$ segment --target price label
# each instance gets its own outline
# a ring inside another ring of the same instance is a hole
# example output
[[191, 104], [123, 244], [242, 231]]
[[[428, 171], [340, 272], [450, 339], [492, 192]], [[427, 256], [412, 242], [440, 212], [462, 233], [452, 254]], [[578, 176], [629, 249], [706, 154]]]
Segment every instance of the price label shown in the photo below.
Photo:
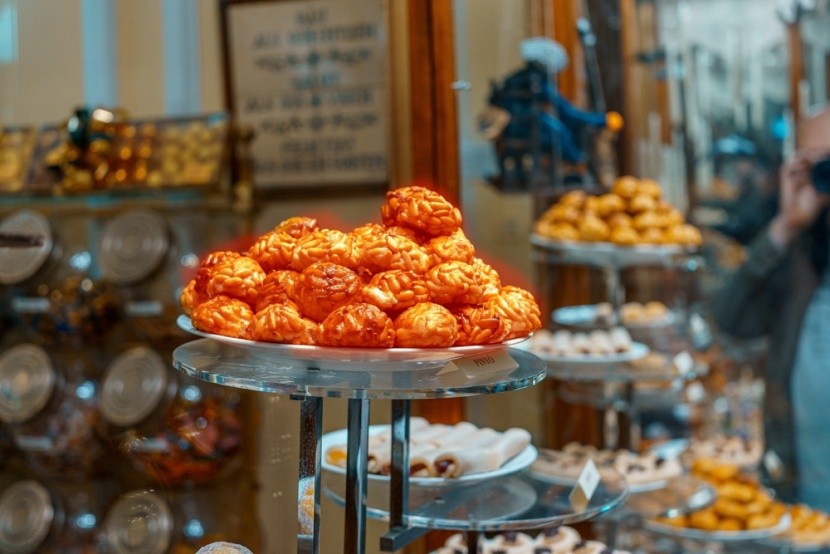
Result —
[[518, 368], [518, 363], [511, 357], [506, 349], [483, 354], [464, 357], [453, 361], [458, 370], [471, 378], [484, 375], [488, 375], [511, 371]]
[[47, 313], [50, 309], [50, 303], [48, 299], [40, 297], [17, 297], [12, 299], [12, 307], [15, 312], [23, 314], [26, 313], [30, 314]]
[[600, 481], [600, 474], [593, 459], [588, 459], [574, 487], [569, 496], [570, 503], [576, 510], [581, 511], [586, 509]]

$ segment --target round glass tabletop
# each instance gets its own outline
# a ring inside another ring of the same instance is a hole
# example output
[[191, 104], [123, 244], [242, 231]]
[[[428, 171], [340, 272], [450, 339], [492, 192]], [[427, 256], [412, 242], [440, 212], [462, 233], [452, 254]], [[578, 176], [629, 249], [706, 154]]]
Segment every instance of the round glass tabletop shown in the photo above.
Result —
[[386, 399], [420, 399], [483, 395], [523, 389], [539, 383], [546, 376], [545, 364], [534, 355], [515, 349], [507, 349], [514, 366], [499, 370], [481, 370], [464, 362], [464, 357], [437, 366], [431, 363], [423, 366], [413, 365], [394, 371], [385, 370], [385, 362], [366, 361], [358, 371], [352, 361], [348, 362], [346, 370], [333, 369], [329, 362], [329, 369], [315, 369], [283, 359], [261, 355], [239, 347], [207, 339], [199, 339], [178, 347], [173, 353], [173, 363], [176, 368], [192, 377], [209, 382], [249, 390], [305, 396]]
[[[594, 518], [615, 508], [625, 501], [629, 494], [627, 486], [622, 477], [603, 476], [587, 504], [574, 504], [570, 497], [573, 486], [555, 484], [536, 478], [529, 472], [492, 479], [474, 485], [444, 486], [438, 488], [410, 487], [410, 510], [404, 521], [410, 526], [463, 531], [497, 531], [526, 530], [579, 522]], [[368, 482], [367, 515], [375, 519], [388, 520], [389, 491], [387, 482]], [[336, 503], [343, 505], [345, 477], [324, 471], [323, 476], [323, 492]]]
[[676, 267], [691, 271], [699, 269], [703, 263], [695, 249], [677, 245], [645, 245], [626, 247], [617, 246], [611, 243], [564, 242], [554, 240], [534, 233], [530, 235], [530, 243], [536, 248], [535, 255], [538, 260], [551, 263], [594, 266], [599, 267], [658, 266], [667, 267]]
[[715, 500], [716, 494], [714, 489], [704, 481], [689, 475], [683, 475], [668, 480], [665, 487], [656, 490], [638, 493], [630, 496], [623, 509], [613, 515], [627, 516], [635, 513], [645, 518], [664, 517], [672, 517], [705, 508]]
[[568, 381], [596, 381], [629, 382], [650, 381], [654, 382], [663, 381], [673, 381], [679, 379], [691, 379], [697, 377], [701, 369], [688, 354], [681, 353], [673, 358], [657, 352], [651, 352], [640, 358], [625, 362], [583, 362], [578, 364], [563, 362], [551, 358], [547, 358], [542, 354], [534, 353], [547, 363], [548, 373], [550, 377]]

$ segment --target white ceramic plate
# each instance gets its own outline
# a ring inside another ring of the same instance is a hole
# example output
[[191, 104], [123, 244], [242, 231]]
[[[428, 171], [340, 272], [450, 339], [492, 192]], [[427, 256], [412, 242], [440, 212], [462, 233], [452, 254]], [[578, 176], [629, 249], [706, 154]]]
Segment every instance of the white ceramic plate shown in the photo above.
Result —
[[556, 356], [549, 353], [540, 351], [534, 348], [528, 348], [528, 350], [546, 362], [571, 365], [580, 364], [606, 364], [628, 362], [643, 358], [650, 352], [649, 348], [645, 344], [637, 342], [633, 342], [629, 351], [606, 356], [595, 356], [591, 355], [575, 356], [568, 357], [564, 356]]
[[[606, 322], [601, 323], [597, 321], [596, 314], [596, 305], [578, 305], [559, 308], [553, 311], [552, 316], [553, 322], [560, 326], [564, 326], [584, 328], [594, 328], [607, 325]], [[661, 328], [670, 325], [674, 320], [674, 314], [670, 310], [664, 317], [646, 322], [623, 322], [622, 325], [630, 329], [642, 329]]]
[[791, 521], [789, 514], [785, 514], [775, 526], [763, 529], [739, 531], [712, 531], [712, 532], [696, 529], [680, 528], [650, 520], [645, 520], [644, 527], [648, 530], [662, 534], [689, 539], [707, 541], [722, 541], [727, 542], [757, 540], [769, 538], [785, 531], [789, 528]]
[[[543, 481], [553, 484], [565, 486], [574, 486], [579, 476], [573, 477], [552, 474], [545, 471], [536, 469], [531, 467], [531, 472], [533, 476]], [[667, 478], [640, 483], [627, 483], [630, 494], [634, 494], [659, 490], [667, 486], [669, 479]]]
[[[463, 483], [469, 484], [513, 474], [530, 466], [537, 457], [537, 449], [532, 445], [528, 445], [524, 450], [509, 460], [499, 468], [493, 471], [463, 475], [457, 478], [411, 477], [409, 481], [411, 485], [425, 487], [438, 487]], [[331, 446], [347, 444], [347, 429], [342, 429], [323, 435], [321, 442], [322, 469], [337, 474], [345, 475], [345, 468], [328, 463], [326, 453]], [[369, 436], [378, 433], [389, 427], [386, 425], [374, 425], [369, 427]], [[390, 477], [386, 475], [368, 474], [369, 481], [389, 481]]]
[[350, 348], [287, 344], [260, 342], [203, 332], [194, 327], [189, 317], [182, 315], [177, 318], [177, 325], [186, 332], [243, 348], [258, 355], [299, 361], [317, 369], [366, 370], [375, 365], [372, 369], [394, 370], [399, 369], [411, 369], [415, 366], [439, 367], [452, 360], [464, 357], [481, 355], [517, 345], [527, 340], [529, 336], [494, 344], [440, 348]]

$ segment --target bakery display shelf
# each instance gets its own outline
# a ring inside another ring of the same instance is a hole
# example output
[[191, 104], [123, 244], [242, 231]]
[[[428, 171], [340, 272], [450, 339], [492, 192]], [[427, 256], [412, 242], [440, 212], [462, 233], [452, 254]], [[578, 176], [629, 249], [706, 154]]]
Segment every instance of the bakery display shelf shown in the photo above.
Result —
[[[208, 339], [199, 339], [178, 347], [173, 353], [173, 364], [179, 370], [195, 378], [226, 386], [262, 392], [286, 394], [300, 403], [297, 552], [301, 554], [319, 553], [322, 435], [323, 397], [342, 397], [348, 399], [346, 462], [346, 476], [338, 476], [344, 485], [341, 497], [345, 508], [343, 546], [344, 554], [364, 553], [366, 549], [367, 497], [372, 484], [368, 477], [368, 463], [370, 399], [392, 399], [390, 474], [387, 486], [389, 531], [380, 538], [381, 550], [390, 553], [401, 549], [428, 531], [429, 527], [414, 527], [409, 517], [410, 497], [409, 470], [410, 400], [491, 394], [531, 387], [545, 378], [545, 363], [529, 353], [514, 349], [507, 350], [514, 364], [498, 371], [475, 371], [457, 359], [440, 366], [431, 365], [392, 371], [381, 369], [391, 361], [367, 361], [360, 371], [351, 364], [343, 370], [310, 368], [307, 363], [288, 360]], [[597, 506], [597, 514], [616, 505], [609, 502], [607, 506]], [[533, 505], [526, 505], [522, 511], [532, 510]], [[422, 489], [413, 487], [414, 495]]]
[[[471, 485], [460, 483], [456, 486], [448, 485], [433, 488], [421, 487], [410, 489], [410, 508], [405, 520], [409, 525], [433, 529], [487, 532], [535, 529], [584, 521], [595, 518], [612, 510], [623, 504], [629, 496], [628, 488], [622, 476], [604, 475], [587, 505], [575, 507], [569, 498], [575, 486], [554, 483], [536, 476], [528, 470], [517, 474], [487, 480]], [[388, 499], [388, 487], [385, 482], [369, 484], [368, 513], [370, 517], [385, 521], [389, 520]], [[324, 493], [336, 503], [343, 505], [344, 479], [339, 475], [326, 472], [323, 479]]]
[[743, 542], [756, 541], [782, 534], [789, 529], [791, 522], [789, 514], [784, 514], [776, 525], [765, 528], [740, 531], [707, 531], [698, 529], [679, 527], [647, 520], [643, 527], [652, 532], [678, 538], [702, 541], [733, 542]]
[[519, 367], [503, 371], [476, 373], [459, 369], [456, 364], [429, 364], [423, 367], [406, 363], [406, 369], [391, 371], [383, 369], [389, 365], [379, 362], [364, 362], [362, 370], [355, 370], [352, 362], [343, 363], [347, 370], [309, 368], [306, 363], [292, 363], [289, 359], [271, 357], [209, 339], [199, 339], [179, 347], [174, 353], [174, 365], [192, 377], [217, 384], [255, 391], [305, 396], [383, 399], [423, 399], [468, 396], [497, 393], [521, 389], [535, 385], [545, 377], [545, 364], [532, 354], [516, 349], [507, 350]]
[[[576, 331], [588, 331], [598, 329], [607, 329], [611, 327], [611, 322], [597, 316], [597, 304], [586, 304], [560, 307], [552, 311], [550, 318], [555, 327]], [[622, 325], [631, 332], [652, 333], [664, 332], [678, 325], [683, 318], [677, 311], [668, 311], [665, 316], [653, 321], [645, 322], [622, 321]]]
[[537, 260], [558, 264], [585, 265], [595, 267], [613, 267], [652, 266], [681, 268], [691, 271], [700, 269], [703, 262], [696, 249], [677, 245], [646, 245], [625, 247], [617, 246], [611, 243], [569, 242], [557, 241], [531, 232], [530, 241], [535, 248], [534, 255]]
[[562, 362], [539, 353], [535, 354], [546, 363], [549, 377], [567, 381], [631, 383], [636, 382], [669, 382], [677, 380], [690, 380], [696, 378], [705, 369], [685, 355], [673, 357], [655, 352], [651, 352], [640, 359], [624, 362], [583, 361], [579, 363]]

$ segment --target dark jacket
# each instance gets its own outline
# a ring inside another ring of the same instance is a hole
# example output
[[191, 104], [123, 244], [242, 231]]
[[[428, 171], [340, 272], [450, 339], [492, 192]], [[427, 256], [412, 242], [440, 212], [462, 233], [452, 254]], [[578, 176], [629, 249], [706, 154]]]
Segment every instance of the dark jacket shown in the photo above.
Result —
[[769, 351], [765, 374], [766, 387], [764, 415], [767, 446], [780, 456], [787, 470], [783, 480], [773, 484], [783, 499], [793, 501], [797, 491], [797, 466], [791, 390], [791, 376], [803, 321], [809, 303], [819, 283], [827, 241], [816, 241], [814, 232], [805, 232], [786, 251], [772, 243], [765, 229], [749, 247], [746, 261], [719, 292], [712, 307], [716, 321], [723, 331], [741, 338], [752, 338], [769, 335]]

